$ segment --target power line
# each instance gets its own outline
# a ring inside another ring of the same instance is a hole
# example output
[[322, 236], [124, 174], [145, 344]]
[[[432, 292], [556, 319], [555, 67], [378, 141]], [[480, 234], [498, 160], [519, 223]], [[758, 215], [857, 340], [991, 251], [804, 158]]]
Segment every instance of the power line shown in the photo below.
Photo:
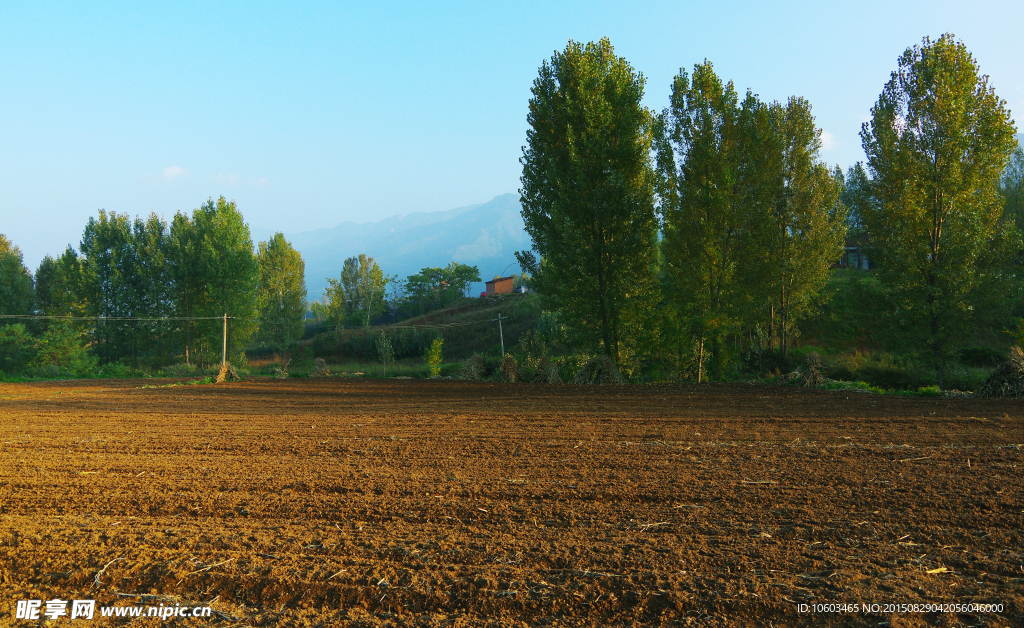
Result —
[[[0, 315], [0, 319], [39, 320], [92, 321], [100, 322], [137, 321], [159, 322], [164, 321], [180, 321], [223, 320], [225, 316], [193, 317], [145, 317], [99, 316], [95, 317], [48, 315]], [[489, 319], [432, 324], [395, 324], [383, 327], [391, 329], [449, 329], [494, 322]], [[319, 325], [323, 329], [335, 331], [364, 331], [367, 327], [357, 327], [341, 325]], [[525, 299], [524, 295], [518, 294], [505, 299], [508, 306], [514, 312]], [[252, 322], [261, 322], [257, 319], [227, 316], [228, 320]], [[284, 325], [289, 323], [280, 323], [274, 322], [273, 325]]]
[[[225, 316], [203, 317], [84, 317], [62, 316], [34, 315], [0, 315], [2, 319], [52, 320], [93, 321], [173, 321], [177, 320], [181, 321], [198, 320], [223, 320]], [[228, 316], [228, 320], [247, 320]]]

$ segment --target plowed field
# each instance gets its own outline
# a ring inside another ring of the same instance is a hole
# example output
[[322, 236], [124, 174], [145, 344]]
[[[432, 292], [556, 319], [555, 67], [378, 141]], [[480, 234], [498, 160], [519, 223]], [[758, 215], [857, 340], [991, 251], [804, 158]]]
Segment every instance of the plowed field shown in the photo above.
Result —
[[[560, 386], [388, 380], [292, 379], [216, 385], [145, 388], [158, 380], [0, 384], [0, 624], [40, 624], [14, 618], [17, 600], [93, 599], [101, 606], [209, 605], [216, 611], [208, 618], [135, 619], [132, 625], [471, 626], [1024, 626], [1024, 401], [922, 399], [738, 385]], [[994, 613], [954, 607], [921, 613], [890, 604], [1002, 604]], [[58, 625], [96, 626], [128, 623], [97, 614], [93, 621], [60, 619]]]

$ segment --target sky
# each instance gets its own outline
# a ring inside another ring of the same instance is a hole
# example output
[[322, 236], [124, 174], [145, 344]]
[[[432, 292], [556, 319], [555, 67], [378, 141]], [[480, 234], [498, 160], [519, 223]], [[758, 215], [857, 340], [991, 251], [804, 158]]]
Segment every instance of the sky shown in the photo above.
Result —
[[1019, 44], [1024, 18], [1024, 2], [909, 1], [905, 2], [562, 2], [505, 2], [5, 2], [0, 9], [0, 231], [20, 247], [30, 270], [47, 254], [57, 257], [69, 244], [77, 248], [85, 223], [101, 209], [134, 215], [186, 213], [218, 195], [234, 200], [252, 227], [293, 233], [350, 221], [367, 222], [416, 211], [439, 211], [481, 202], [518, 189], [530, 89], [541, 63], [571, 40], [586, 42], [604, 37], [646, 78], [645, 105], [659, 112], [667, 105], [672, 77], [706, 59], [742, 94], [748, 87], [767, 101], [802, 95], [810, 101], [823, 139], [822, 161], [846, 167], [863, 158], [858, 132], [904, 49], [949, 31], [963, 41], [1012, 112], [1024, 112], [1024, 51]]

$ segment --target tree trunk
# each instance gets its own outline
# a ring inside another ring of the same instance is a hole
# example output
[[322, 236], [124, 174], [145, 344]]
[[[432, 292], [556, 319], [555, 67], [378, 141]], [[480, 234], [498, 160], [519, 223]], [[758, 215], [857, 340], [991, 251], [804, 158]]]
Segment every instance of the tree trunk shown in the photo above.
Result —
[[704, 353], [704, 336], [702, 332], [698, 344], [698, 383], [702, 382], [703, 367]]
[[932, 347], [934, 366], [936, 373], [937, 381], [940, 391], [946, 391], [946, 386], [944, 367], [944, 361], [942, 353], [943, 346], [939, 336], [939, 323], [938, 316], [933, 314], [931, 317]]

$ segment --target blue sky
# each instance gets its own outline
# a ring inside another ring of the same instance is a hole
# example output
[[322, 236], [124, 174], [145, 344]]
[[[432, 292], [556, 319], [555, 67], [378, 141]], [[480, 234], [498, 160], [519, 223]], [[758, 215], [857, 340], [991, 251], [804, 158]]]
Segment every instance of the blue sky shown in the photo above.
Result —
[[154, 211], [168, 218], [221, 194], [235, 201], [254, 227], [292, 232], [419, 211], [443, 210], [480, 202], [517, 189], [530, 86], [541, 62], [571, 39], [588, 42], [604, 36], [647, 78], [646, 105], [660, 111], [667, 103], [672, 76], [707, 57], [721, 76], [772, 101], [798, 95], [809, 98], [825, 138], [822, 160], [846, 167], [863, 157], [857, 132], [903, 50], [927, 36], [953, 32], [965, 43], [1013, 112], [1024, 111], [1023, 2], [1010, 2], [630, 2], [377, 2], [373, 3], [259, 2], [67, 2], [3, 3], [0, 14], [0, 230], [22, 248], [28, 267], [79, 242], [85, 222], [100, 208], [135, 215]]

